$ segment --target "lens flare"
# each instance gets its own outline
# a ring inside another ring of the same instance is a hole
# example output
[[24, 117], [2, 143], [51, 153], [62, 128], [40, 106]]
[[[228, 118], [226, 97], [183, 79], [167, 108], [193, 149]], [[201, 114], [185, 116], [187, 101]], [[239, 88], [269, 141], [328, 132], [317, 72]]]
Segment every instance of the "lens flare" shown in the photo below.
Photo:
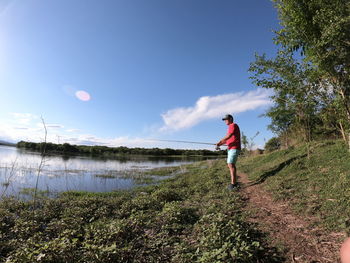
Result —
[[91, 97], [89, 93], [85, 91], [80, 90], [76, 92], [75, 93], [76, 96], [79, 100], [84, 101], [88, 101], [92, 98]]

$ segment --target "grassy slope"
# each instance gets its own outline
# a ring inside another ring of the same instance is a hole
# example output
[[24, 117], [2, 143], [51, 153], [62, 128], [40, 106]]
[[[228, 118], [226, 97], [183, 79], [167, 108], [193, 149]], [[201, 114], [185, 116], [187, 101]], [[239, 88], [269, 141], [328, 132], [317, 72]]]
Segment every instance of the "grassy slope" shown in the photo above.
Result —
[[240, 169], [249, 174], [250, 179], [262, 183], [268, 190], [272, 191], [274, 195], [277, 199], [290, 201], [298, 213], [312, 215], [318, 217], [318, 223], [320, 223], [330, 230], [336, 231], [349, 230], [350, 216], [350, 154], [345, 146], [342, 142], [327, 141], [327, 142], [312, 143], [310, 158], [307, 158], [306, 146], [302, 146], [291, 149], [279, 151], [268, 154], [250, 158], [242, 159], [240, 163]]
[[239, 194], [227, 191], [228, 171], [224, 161], [205, 161], [188, 166], [187, 171], [163, 182], [159, 185], [140, 188], [133, 191], [100, 194], [82, 193], [68, 193], [57, 199], [42, 200], [39, 207], [33, 213], [32, 204], [13, 200], [0, 201], [0, 262], [120, 262], [205, 262], [209, 263], [218, 262], [281, 262], [277, 252], [266, 245], [264, 236], [252, 225], [245, 222], [241, 209], [243, 204]]

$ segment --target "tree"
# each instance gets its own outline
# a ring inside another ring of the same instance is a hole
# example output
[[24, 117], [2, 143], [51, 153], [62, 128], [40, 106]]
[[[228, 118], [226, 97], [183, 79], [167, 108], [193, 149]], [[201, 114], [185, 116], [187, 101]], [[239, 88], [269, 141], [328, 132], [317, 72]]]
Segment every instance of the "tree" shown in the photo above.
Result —
[[261, 133], [258, 131], [257, 131], [255, 135], [251, 137], [250, 138], [248, 141], [248, 145], [247, 145], [249, 152], [252, 152], [255, 145], [254, 139]]
[[305, 142], [309, 143], [312, 139], [313, 131], [318, 120], [317, 114], [318, 108], [318, 100], [320, 91], [318, 86], [314, 79], [315, 71], [311, 64], [294, 59], [292, 53], [287, 50], [280, 50], [275, 59], [267, 59], [265, 55], [262, 56], [256, 55], [256, 61], [250, 64], [249, 72], [255, 73], [251, 78], [255, 84], [264, 88], [271, 89], [275, 92], [271, 97], [275, 104], [267, 111], [265, 115], [271, 118], [271, 124], [267, 127], [285, 141], [285, 145], [288, 146], [288, 141], [291, 135], [292, 129], [295, 138], [301, 135]]
[[246, 135], [242, 132], [242, 136], [240, 137], [243, 139], [241, 139], [243, 147], [243, 149], [247, 149], [248, 145], [248, 140]]
[[350, 76], [349, 72], [350, 66], [350, 2], [346, 0], [274, 0], [279, 13], [280, 23], [282, 27], [277, 33], [276, 42], [292, 51], [300, 51], [307, 61], [312, 62], [317, 68], [322, 79], [327, 81], [332, 90], [339, 98], [341, 109], [345, 114], [347, 122], [346, 126], [350, 127]]

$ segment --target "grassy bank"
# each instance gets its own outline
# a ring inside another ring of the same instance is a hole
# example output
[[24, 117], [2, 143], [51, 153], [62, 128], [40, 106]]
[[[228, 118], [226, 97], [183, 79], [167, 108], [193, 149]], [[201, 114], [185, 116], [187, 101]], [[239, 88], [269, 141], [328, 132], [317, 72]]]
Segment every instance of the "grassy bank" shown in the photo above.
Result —
[[261, 184], [274, 194], [275, 198], [288, 201], [299, 214], [311, 215], [316, 217], [316, 224], [321, 224], [330, 230], [337, 231], [349, 231], [350, 227], [350, 154], [344, 144], [340, 141], [329, 141], [324, 142], [316, 142], [311, 145], [311, 153], [308, 159], [306, 146], [301, 146], [241, 160], [239, 167], [249, 175], [251, 180]]
[[[227, 191], [228, 173], [224, 161], [204, 161], [187, 166], [185, 171], [181, 171], [178, 175], [159, 184], [128, 191], [98, 194], [79, 192], [65, 193], [58, 199], [42, 199], [34, 210], [31, 203], [8, 199], [0, 202], [0, 262], [6, 262], [137, 262], [211, 262], [280, 262], [280, 258], [275, 250], [266, 245], [264, 235], [255, 229], [254, 225], [247, 223], [241, 209], [244, 204], [238, 193]], [[163, 173], [157, 169], [158, 174]]]

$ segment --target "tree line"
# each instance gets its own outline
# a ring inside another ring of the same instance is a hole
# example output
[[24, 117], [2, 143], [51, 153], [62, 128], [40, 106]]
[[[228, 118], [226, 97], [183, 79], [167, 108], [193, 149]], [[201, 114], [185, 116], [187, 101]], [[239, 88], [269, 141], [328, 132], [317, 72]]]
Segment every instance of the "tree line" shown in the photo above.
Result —
[[264, 114], [271, 119], [271, 124], [267, 127], [278, 136], [267, 142], [266, 148], [277, 148], [281, 145], [288, 147], [291, 143], [302, 142], [308, 143], [313, 140], [322, 139], [341, 139], [350, 146], [350, 31], [350, 0], [273, 0], [275, 7], [277, 8], [281, 27], [275, 31], [274, 43], [277, 47], [277, 53], [274, 58], [269, 58], [264, 54], [255, 56], [255, 60], [250, 66], [251, 78], [256, 85], [273, 91], [272, 99], [275, 104]]
[[97, 146], [76, 145], [72, 145], [68, 143], [59, 144], [55, 144], [50, 142], [45, 142], [37, 143], [33, 142], [19, 141], [16, 146], [19, 148], [22, 148], [30, 150], [43, 152], [44, 147], [46, 153], [50, 153], [66, 155], [68, 154], [85, 155], [112, 157], [118, 155], [123, 155], [127, 154], [134, 155], [142, 155], [165, 156], [217, 156], [225, 154], [225, 151], [213, 151], [204, 149], [198, 150], [177, 149], [165, 148], [130, 148], [122, 146], [117, 147]]

